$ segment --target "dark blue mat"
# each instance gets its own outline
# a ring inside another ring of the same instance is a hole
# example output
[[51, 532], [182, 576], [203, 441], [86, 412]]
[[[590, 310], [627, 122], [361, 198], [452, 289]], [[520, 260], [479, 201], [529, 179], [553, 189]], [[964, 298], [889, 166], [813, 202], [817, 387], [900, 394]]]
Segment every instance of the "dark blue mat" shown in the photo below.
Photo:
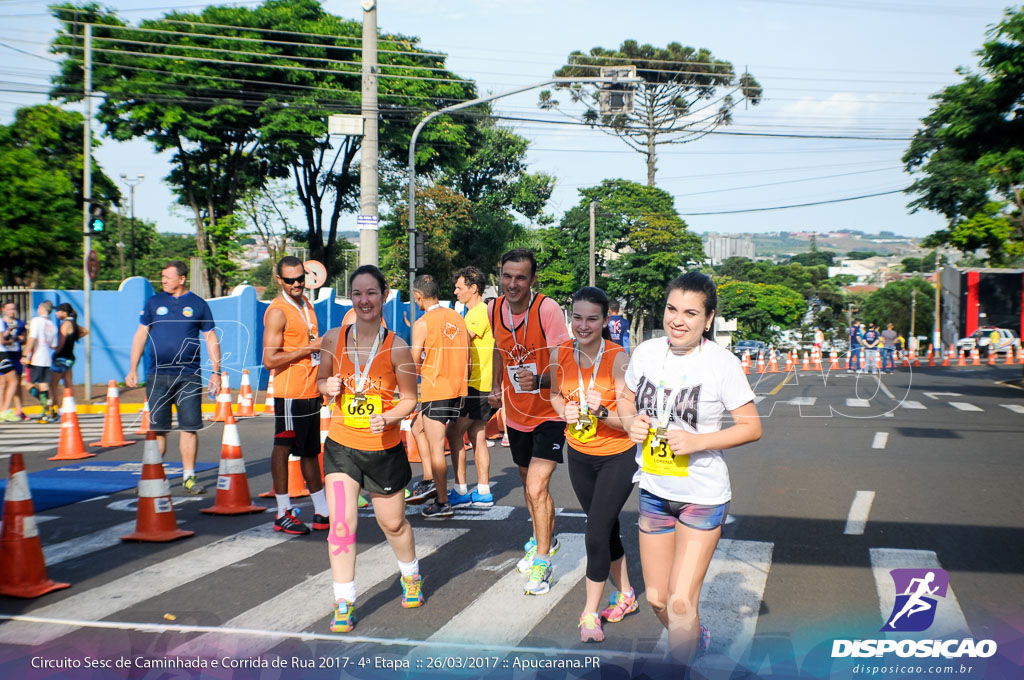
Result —
[[[36, 512], [77, 502], [102, 495], [114, 493], [137, 487], [143, 463], [131, 461], [91, 461], [87, 460], [55, 468], [29, 473], [28, 478], [34, 508]], [[180, 477], [183, 471], [180, 463], [164, 463], [164, 471], [167, 478]], [[204, 462], [196, 465], [197, 473], [218, 467], [219, 463]], [[0, 493], [6, 489], [7, 478], [0, 481]]]

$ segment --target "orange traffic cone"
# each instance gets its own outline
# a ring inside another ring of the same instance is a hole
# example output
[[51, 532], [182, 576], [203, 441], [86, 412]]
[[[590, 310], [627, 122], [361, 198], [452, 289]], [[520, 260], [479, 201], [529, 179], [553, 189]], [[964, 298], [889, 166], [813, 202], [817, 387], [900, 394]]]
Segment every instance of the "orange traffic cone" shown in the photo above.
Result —
[[139, 427], [134, 434], [139, 435], [144, 435], [150, 430], [150, 412], [148, 402], [146, 399], [141, 414], [141, 422]]
[[839, 370], [839, 363], [837, 351], [834, 347], [830, 353], [830, 359], [829, 370]]
[[49, 460], [72, 460], [93, 457], [97, 454], [86, 452], [77, 417], [77, 407], [70, 388], [65, 388], [62, 405], [60, 410], [61, 416], [61, 427], [58, 451], [57, 455], [49, 458]]
[[813, 366], [814, 370], [820, 371], [822, 368], [821, 356], [819, 348], [815, 348], [812, 352], [812, 358]]
[[211, 419], [211, 422], [227, 422], [227, 413], [232, 413], [232, 403], [231, 399], [228, 373], [226, 371], [222, 373], [221, 389], [216, 398], [216, 407], [215, 412]]
[[411, 432], [411, 419], [406, 419], [402, 421], [401, 436], [406, 449], [407, 457], [410, 462], [422, 462], [422, 461], [415, 438]]
[[[942, 353], [942, 358], [941, 367], [949, 367], [950, 363], [950, 354], [952, 350], [948, 351], [950, 352], [944, 351]], [[941, 347], [940, 350], [941, 352]]]
[[1010, 347], [1007, 352], [1004, 364], [1007, 365], [1014, 365], [1014, 352], [1012, 347]]
[[966, 366], [965, 350], [961, 347], [959, 354], [958, 360], [957, 362], [957, 366], [960, 367]]
[[329, 432], [332, 415], [332, 405], [329, 403], [325, 403], [320, 410], [320, 432], [321, 452], [323, 452], [325, 443]]
[[193, 531], [187, 531], [178, 529], [169, 485], [165, 476], [161, 457], [155, 434], [149, 431], [144, 445], [143, 458], [143, 466], [138, 487], [138, 507], [135, 533], [120, 537], [122, 541], [159, 542], [166, 542], [195, 535]]
[[129, 441], [124, 438], [120, 414], [119, 395], [115, 380], [110, 380], [108, 384], [107, 397], [103, 429], [101, 440], [90, 444], [90, 446], [107, 447], [119, 447], [134, 444], [134, 441]]
[[254, 399], [251, 387], [248, 370], [243, 370], [242, 375], [238, 400], [238, 408], [236, 418], [249, 417], [253, 417], [256, 415], [254, 405]]
[[504, 422], [502, 409], [498, 408], [489, 420], [485, 429], [485, 435], [488, 440], [499, 439], [504, 429]]
[[274, 392], [273, 387], [275, 370], [271, 370], [268, 382], [268, 386], [266, 392], [266, 397], [264, 407], [262, 413], [266, 415], [267, 414], [274, 415]]
[[972, 350], [971, 357], [971, 366], [981, 366], [980, 357], [980, 353], [977, 347]]
[[222, 439], [222, 451], [214, 506], [201, 509], [202, 513], [210, 514], [231, 515], [255, 513], [266, 511], [267, 507], [252, 504], [237, 425], [234, 417], [229, 414], [225, 424]]
[[771, 352], [769, 360], [769, 368], [767, 372], [774, 373], [778, 372], [777, 352]]
[[1022, 345], [1017, 354], [1017, 363], [1024, 363], [1024, 345]]
[[2, 527], [0, 534], [0, 595], [23, 598], [34, 598], [56, 590], [68, 588], [71, 584], [52, 581], [48, 578], [23, 458], [22, 453], [13, 453], [11, 457], [9, 477], [4, 496]]
[[791, 353], [786, 353], [786, 362], [784, 372], [792, 372], [794, 368], [794, 364], [793, 359]]
[[935, 366], [934, 348], [932, 344], [929, 344], [927, 354], [927, 364], [930, 368]]
[[988, 353], [987, 365], [992, 366], [996, 366], [996, 352], [991, 347]]
[[811, 370], [809, 355], [809, 353], [805, 350], [800, 370], [807, 371]]
[[765, 367], [764, 359], [763, 357], [763, 353], [759, 352], [757, 362], [757, 370], [756, 368], [758, 374], [762, 374], [766, 372]]

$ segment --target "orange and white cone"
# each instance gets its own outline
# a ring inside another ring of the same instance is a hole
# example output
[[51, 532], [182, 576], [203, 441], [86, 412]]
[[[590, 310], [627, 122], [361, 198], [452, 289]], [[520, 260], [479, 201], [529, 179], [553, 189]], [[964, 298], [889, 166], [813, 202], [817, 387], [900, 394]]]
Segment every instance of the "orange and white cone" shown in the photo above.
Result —
[[148, 401], [146, 399], [141, 413], [141, 422], [139, 427], [134, 434], [139, 435], [144, 435], [148, 433], [150, 429], [150, 413]]
[[939, 350], [942, 351], [942, 357], [941, 367], [950, 367], [950, 361], [951, 357], [952, 349], [948, 351]]
[[830, 359], [829, 370], [834, 370], [832, 369], [839, 370], [839, 363], [837, 351], [834, 347], [830, 353]]
[[959, 352], [959, 356], [957, 362], [957, 366], [960, 367], [966, 366], [965, 350], [962, 347]]
[[989, 353], [988, 351], [987, 365], [992, 366], [996, 366], [996, 353], [994, 349], [990, 348]]
[[274, 391], [273, 387], [275, 370], [271, 370], [268, 382], [268, 386], [266, 392], [266, 397], [264, 407], [262, 413], [266, 415], [267, 414], [273, 415], [275, 406], [274, 401]]
[[70, 388], [65, 388], [62, 405], [60, 410], [61, 416], [61, 427], [58, 451], [56, 455], [47, 460], [72, 460], [93, 457], [97, 454], [86, 452], [77, 417], [77, 407]]
[[744, 374], [745, 375], [749, 375], [750, 359], [748, 351], [745, 351], [741, 360], [741, 364]]
[[773, 351], [770, 355], [768, 372], [773, 373], [778, 373], [778, 367], [777, 352]]
[[101, 440], [90, 444], [95, 447], [119, 447], [136, 443], [124, 438], [120, 413], [119, 394], [115, 380], [110, 380], [108, 385], [104, 423]]
[[822, 368], [821, 354], [820, 349], [816, 348], [812, 351], [812, 361], [814, 370], [820, 371]]
[[208, 508], [204, 508], [199, 511], [208, 514], [232, 515], [256, 513], [265, 511], [267, 507], [253, 504], [250, 493], [237, 425], [234, 417], [229, 414], [222, 436], [222, 453], [220, 462], [216, 496], [214, 505]]
[[233, 414], [231, 397], [230, 392], [229, 377], [227, 372], [222, 372], [221, 388], [216, 400], [216, 407], [214, 415], [211, 418], [211, 422], [226, 422], [228, 413]]
[[757, 361], [757, 365], [756, 371], [758, 374], [762, 374], [766, 372], [765, 369], [765, 365], [763, 355], [763, 353], [759, 352]]
[[248, 370], [243, 370], [242, 375], [237, 405], [238, 405], [237, 413], [235, 414], [236, 418], [249, 417], [253, 417], [256, 415], [254, 405], [254, 399], [251, 387]]
[[23, 458], [22, 453], [13, 453], [11, 457], [9, 477], [4, 496], [2, 527], [0, 534], [0, 595], [23, 598], [34, 598], [56, 590], [68, 588], [70, 583], [56, 582], [48, 578]]
[[1007, 365], [1014, 365], [1014, 351], [1011, 346], [1007, 351], [1004, 364]]
[[802, 365], [800, 370], [807, 371], [811, 370], [809, 354], [806, 350], [803, 355]]
[[485, 437], [489, 440], [500, 439], [504, 428], [503, 411], [499, 407], [489, 420], [485, 428]]
[[406, 418], [401, 423], [401, 437], [406, 449], [407, 459], [411, 462], [422, 462], [415, 439], [411, 432], [412, 419]]
[[143, 466], [138, 487], [138, 502], [136, 526], [135, 532], [121, 537], [121, 541], [158, 542], [167, 542], [194, 535], [194, 532], [178, 529], [169, 485], [165, 476], [161, 456], [155, 434], [149, 431], [145, 442], [142, 461]]

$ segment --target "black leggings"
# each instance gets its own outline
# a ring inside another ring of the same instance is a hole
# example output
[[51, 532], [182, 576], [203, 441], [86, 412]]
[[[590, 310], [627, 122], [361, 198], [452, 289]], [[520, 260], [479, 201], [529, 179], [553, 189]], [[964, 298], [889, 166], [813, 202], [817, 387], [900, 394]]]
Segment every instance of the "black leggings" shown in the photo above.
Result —
[[581, 453], [568, 446], [568, 467], [571, 484], [587, 516], [585, 543], [587, 555], [586, 577], [595, 582], [603, 582], [607, 580], [610, 570], [610, 564], [624, 556], [624, 549], [621, 541], [618, 516], [633, 490], [633, 476], [637, 469], [634, 448], [619, 454], [602, 456]]

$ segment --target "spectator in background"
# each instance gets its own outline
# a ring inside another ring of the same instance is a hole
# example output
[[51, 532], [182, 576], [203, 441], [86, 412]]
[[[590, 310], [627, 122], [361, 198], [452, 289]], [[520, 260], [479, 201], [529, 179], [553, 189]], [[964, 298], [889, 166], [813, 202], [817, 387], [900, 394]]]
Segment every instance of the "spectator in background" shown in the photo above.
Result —
[[47, 300], [39, 304], [36, 316], [29, 322], [28, 339], [24, 355], [29, 371], [30, 394], [39, 400], [43, 412], [36, 422], [46, 423], [59, 421], [56, 411], [56, 406], [51, 402], [50, 379], [54, 349], [57, 344], [57, 326], [48, 318], [53, 309], [53, 303]]
[[849, 330], [849, 372], [857, 373], [861, 371], [861, 322], [857, 318]]
[[77, 315], [70, 303], [62, 303], [56, 307], [56, 314], [58, 321], [59, 336], [51, 367], [51, 376], [50, 391], [55, 400], [60, 393], [60, 384], [63, 379], [64, 388], [71, 388], [73, 384], [72, 369], [75, 360], [74, 346], [77, 341], [87, 335], [89, 331], [77, 325]]
[[867, 330], [863, 335], [863, 343], [865, 350], [865, 372], [870, 373], [878, 373], [878, 349], [881, 343], [881, 338], [876, 325], [874, 323], [870, 323]]
[[898, 334], [894, 329], [894, 323], [888, 323], [886, 330], [882, 331], [881, 335], [882, 369], [883, 372], [893, 373], [895, 368], [895, 355], [899, 338]]
[[629, 354], [629, 330], [630, 326], [628, 320], [619, 314], [620, 308], [618, 301], [613, 300], [609, 302], [609, 316], [607, 325], [610, 335], [610, 339], [621, 346]]
[[[0, 323], [0, 422], [17, 422], [27, 419], [22, 410], [21, 390], [22, 362], [22, 346], [26, 341], [27, 330], [25, 322], [17, 318], [17, 306], [12, 300], [4, 301]], [[10, 407], [14, 404], [14, 410]]]

